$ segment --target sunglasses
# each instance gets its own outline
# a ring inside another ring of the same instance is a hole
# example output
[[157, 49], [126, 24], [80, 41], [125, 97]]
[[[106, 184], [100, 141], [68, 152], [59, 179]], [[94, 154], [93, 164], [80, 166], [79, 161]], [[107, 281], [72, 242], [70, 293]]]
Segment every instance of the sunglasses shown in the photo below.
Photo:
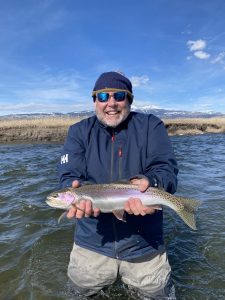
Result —
[[[116, 102], [119, 102], [124, 101], [127, 95], [127, 92], [121, 91], [113, 93], [113, 96]], [[96, 96], [99, 102], [107, 102], [110, 97], [109, 93], [105, 92], [99, 92], [101, 93], [97, 93]]]

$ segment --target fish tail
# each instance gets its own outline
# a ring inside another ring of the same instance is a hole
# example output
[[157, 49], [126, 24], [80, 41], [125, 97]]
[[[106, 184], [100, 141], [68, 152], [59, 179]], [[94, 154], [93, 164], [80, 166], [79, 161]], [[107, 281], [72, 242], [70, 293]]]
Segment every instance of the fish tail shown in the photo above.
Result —
[[191, 229], [196, 230], [197, 230], [195, 216], [195, 214], [197, 210], [201, 203], [201, 201], [192, 199], [188, 199], [182, 198], [183, 209], [178, 210], [177, 212], [178, 214], [181, 218]]

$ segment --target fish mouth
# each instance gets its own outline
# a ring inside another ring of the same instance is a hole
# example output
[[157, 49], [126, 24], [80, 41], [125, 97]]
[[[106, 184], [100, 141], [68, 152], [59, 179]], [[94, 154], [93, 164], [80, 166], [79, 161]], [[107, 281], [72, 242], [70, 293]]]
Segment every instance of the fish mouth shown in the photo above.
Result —
[[55, 201], [53, 200], [56, 200], [52, 197], [48, 197], [46, 201], [46, 202], [49, 206], [53, 207]]
[[46, 202], [49, 201], [55, 201], [56, 200], [54, 196], [48, 196]]
[[57, 202], [57, 199], [53, 197], [49, 196], [48, 198], [47, 196], [46, 202], [49, 206], [54, 207], [58, 207], [59, 206]]
[[49, 197], [48, 197], [46, 201], [46, 202], [50, 207], [62, 209], [67, 209], [67, 207], [61, 203], [57, 203], [57, 201], [55, 201], [55, 198]]

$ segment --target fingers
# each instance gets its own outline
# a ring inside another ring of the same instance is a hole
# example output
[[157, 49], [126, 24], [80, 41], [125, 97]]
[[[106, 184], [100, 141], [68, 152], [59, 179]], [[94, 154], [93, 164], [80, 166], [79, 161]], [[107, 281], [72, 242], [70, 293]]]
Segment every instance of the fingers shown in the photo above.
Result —
[[76, 218], [81, 219], [79, 218], [88, 217], [92, 214], [92, 202], [89, 200], [82, 200], [76, 205], [77, 207]]
[[125, 208], [124, 206], [125, 212], [126, 210], [129, 214], [140, 215], [144, 215], [142, 216], [146, 215], [145, 211], [144, 210], [144, 206], [142, 204], [140, 199], [136, 198], [129, 198], [127, 202], [125, 204]]
[[141, 178], [139, 185], [139, 189], [141, 192], [145, 192], [148, 188], [150, 185], [150, 184], [147, 178], [145, 179], [144, 177], [142, 180]]
[[135, 185], [139, 185], [141, 179], [135, 178], [134, 178], [130, 180], [130, 183]]
[[100, 213], [100, 209], [99, 208], [95, 208], [93, 211], [93, 213], [94, 217], [98, 217]]
[[145, 207], [145, 209], [144, 209], [147, 215], [148, 214], [154, 214], [156, 211], [156, 209], [151, 207]]
[[139, 179], [137, 178], [133, 178], [135, 179], [131, 179], [130, 183], [131, 181], [131, 185], [132, 184], [138, 185], [139, 189], [141, 192], [145, 192], [150, 185], [149, 180], [147, 178], [143, 178]]
[[67, 218], [72, 219], [70, 218], [76, 217], [74, 218], [80, 219], [84, 217], [89, 217], [92, 215], [94, 215], [96, 218], [100, 213], [100, 209], [97, 208], [93, 209], [92, 206], [92, 201], [83, 199], [78, 202], [80, 203], [78, 203], [72, 207], [70, 209], [67, 214]]
[[73, 208], [70, 208], [67, 214], [67, 218], [70, 219], [74, 217], [76, 212], [76, 208], [72, 207]]
[[[144, 206], [139, 198], [130, 198], [125, 204], [124, 208], [127, 213], [137, 215], [141, 215], [143, 216], [147, 214], [151, 214], [155, 213], [155, 209], [154, 207], [150, 207]], [[141, 192], [145, 192], [148, 188], [150, 185], [148, 178], [147, 177], [145, 178], [134, 178], [131, 180], [131, 184], [133, 184], [137, 185], [140, 191]]]
[[125, 204], [124, 209], [128, 214], [141, 215], [143, 216], [147, 214], [153, 214], [155, 211], [155, 209], [151, 207], [147, 207], [143, 205], [140, 199], [136, 198], [129, 198], [127, 202]]
[[76, 188], [80, 187], [81, 184], [80, 183], [78, 180], [74, 180], [72, 183], [72, 188]]

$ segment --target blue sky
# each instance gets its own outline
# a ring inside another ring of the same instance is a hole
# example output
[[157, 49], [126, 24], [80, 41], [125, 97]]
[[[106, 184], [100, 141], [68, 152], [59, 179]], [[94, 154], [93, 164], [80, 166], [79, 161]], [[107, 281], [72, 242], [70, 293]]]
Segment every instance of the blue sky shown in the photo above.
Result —
[[119, 70], [131, 79], [135, 96], [134, 103], [135, 107], [152, 106], [160, 108], [199, 111], [213, 111], [225, 113], [225, 1], [221, 0], [139, 0], [103, 0], [10, 0], [6, 1], [0, 0], [0, 115], [15, 113], [54, 112], [67, 112], [93, 109], [91, 94], [96, 78], [104, 71]]

